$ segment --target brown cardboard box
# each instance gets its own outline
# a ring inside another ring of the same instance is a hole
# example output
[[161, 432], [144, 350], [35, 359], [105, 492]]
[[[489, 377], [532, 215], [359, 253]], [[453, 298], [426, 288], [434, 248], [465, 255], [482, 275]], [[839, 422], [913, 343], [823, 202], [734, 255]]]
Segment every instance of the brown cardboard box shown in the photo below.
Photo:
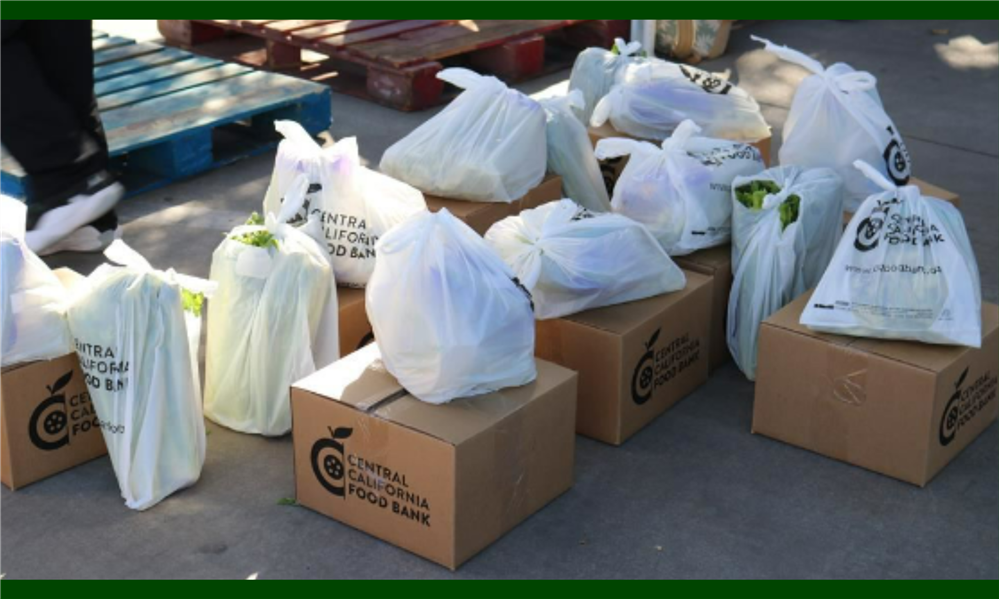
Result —
[[[919, 188], [922, 195], [926, 195], [944, 200], [960, 209], [960, 199], [959, 195], [955, 193], [929, 183], [914, 177], [910, 177], [910, 184], [915, 185]], [[853, 216], [853, 212], [844, 211], [843, 216], [843, 222], [844, 226], [848, 225], [850, 220]]]
[[711, 305], [711, 277], [686, 271], [687, 285], [684, 290], [647, 299], [588, 311], [557, 319], [538, 321], [536, 356], [579, 372], [580, 388], [576, 416], [576, 432], [618, 446], [707, 380]]
[[351, 353], [373, 341], [373, 335], [372, 328], [366, 314], [364, 289], [337, 286], [338, 311], [339, 319], [340, 355], [345, 356]]
[[[616, 158], [600, 161], [600, 169], [609, 194], [613, 192], [613, 187], [628, 161], [628, 156]], [[591, 142], [595, 148], [598, 141], [605, 138], [614, 137], [632, 138], [631, 136], [616, 131], [608, 122], [599, 127], [589, 127], [588, 131]], [[765, 165], [770, 166], [771, 138], [767, 138], [750, 144], [757, 148], [761, 153]], [[644, 140], [659, 146], [662, 142]]]
[[729, 360], [730, 354], [727, 346], [726, 327], [729, 297], [733, 281], [733, 274], [730, 243], [725, 245], [698, 251], [688, 255], [674, 258], [675, 263], [683, 269], [710, 275], [712, 282], [712, 302], [710, 328], [710, 339], [708, 347], [710, 371], [713, 371]]
[[297, 500], [300, 504], [445, 566], [454, 569], [572, 486], [575, 440], [573, 421], [576, 402], [577, 374], [539, 359], [537, 379], [532, 384], [440, 405], [429, 405], [409, 396], [383, 366], [375, 343], [294, 384], [291, 395]]
[[500, 202], [477, 202], [447, 198], [425, 194], [425, 199], [430, 212], [436, 212], [442, 208], [447, 208], [453, 215], [467, 224], [480, 235], [484, 235], [491, 225], [507, 217], [517, 215], [523, 210], [535, 208], [547, 202], [562, 199], [562, 180], [560, 176], [548, 174], [540, 184], [521, 198], [510, 203]]
[[754, 432], [924, 487], [952, 459], [997, 418], [997, 372], [999, 368], [999, 307], [984, 303], [982, 312], [983, 340], [981, 349], [862, 338], [815, 333], [798, 323], [810, 294], [804, 295], [767, 319], [761, 326], [753, 424]]
[[76, 354], [72, 353], [52, 360], [38, 361], [7, 367], [0, 374], [0, 427], [2, 434], [0, 445], [0, 481], [9, 488], [16, 489], [106, 454], [106, 447]]

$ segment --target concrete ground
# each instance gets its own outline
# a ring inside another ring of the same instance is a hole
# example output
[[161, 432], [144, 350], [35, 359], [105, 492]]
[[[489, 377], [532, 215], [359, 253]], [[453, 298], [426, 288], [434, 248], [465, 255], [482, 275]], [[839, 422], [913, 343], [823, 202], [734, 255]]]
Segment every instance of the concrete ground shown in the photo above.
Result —
[[[999, 574], [999, 436], [993, 424], [924, 490], [749, 433], [754, 388], [730, 362], [705, 385], [618, 449], [579, 437], [575, 487], [454, 573], [308, 510], [278, 503], [294, 494], [290, 437], [274, 440], [234, 433], [209, 423], [208, 456], [200, 483], [142, 514], [124, 507], [107, 457], [14, 492], [2, 489], [2, 572], [9, 578], [89, 577], [326, 578], [562, 578], [998, 578]], [[801, 71], [760, 51], [750, 33], [798, 48], [827, 63], [842, 61], [875, 74], [884, 103], [908, 142], [917, 176], [957, 192], [980, 266], [984, 299], [997, 302], [999, 107], [996, 22], [789, 22], [751, 22], [734, 32], [727, 55], [704, 66], [730, 75], [762, 101], [768, 121], [779, 131]], [[211, 252], [223, 233], [261, 205], [273, 155], [264, 155], [129, 200], [120, 206], [126, 240], [158, 266], [207, 277]], [[434, 113], [403, 114], [355, 99], [334, 94], [332, 136], [359, 135], [363, 158], [376, 165], [384, 149]], [[98, 24], [119, 35], [155, 36], [148, 22]], [[98, 257], [56, 256], [50, 262], [90, 272]], [[533, 93], [565, 81], [566, 71], [519, 86]]]

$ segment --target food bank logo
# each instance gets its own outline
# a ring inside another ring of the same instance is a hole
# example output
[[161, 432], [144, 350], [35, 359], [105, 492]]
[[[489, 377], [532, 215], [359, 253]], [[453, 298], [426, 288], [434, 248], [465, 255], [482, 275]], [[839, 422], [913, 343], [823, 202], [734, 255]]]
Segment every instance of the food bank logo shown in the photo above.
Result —
[[700, 339], [685, 333], [662, 345], [658, 345], [662, 328], [657, 328], [644, 344], [644, 353], [639, 359], [632, 376], [631, 392], [633, 401], [638, 405], [644, 404], [651, 399], [656, 389], [667, 384], [700, 360]]
[[907, 184], [911, 174], [911, 160], [907, 149], [902, 139], [895, 131], [893, 127], [889, 124], [887, 130], [891, 138], [883, 153], [887, 173], [893, 182], [899, 186]]
[[311, 453], [311, 461], [314, 474], [319, 482], [327, 491], [336, 496], [345, 498], [345, 489], [344, 480], [345, 476], [344, 459], [345, 454], [343, 441], [352, 435], [352, 428], [339, 427], [335, 429], [329, 426], [330, 438], [321, 438], [313, 445]]
[[854, 246], [858, 251], [865, 252], [872, 250], [878, 246], [881, 232], [884, 228], [885, 223], [888, 217], [891, 207], [899, 203], [897, 197], [886, 200], [879, 200], [877, 206], [871, 210], [870, 214], [858, 224], [854, 242]]
[[969, 384], [965, 385], [969, 369], [965, 368], [954, 384], [954, 391], [947, 403], [943, 412], [939, 428], [939, 439], [940, 445], [945, 447], [954, 441], [959, 430], [977, 415], [985, 410], [995, 399], [998, 379], [991, 372], [987, 372]]
[[78, 395], [73, 395], [67, 400], [66, 395], [62, 392], [72, 379], [73, 371], [71, 370], [58, 378], [53, 384], [46, 386], [49, 396], [39, 403], [31, 415], [28, 425], [29, 438], [33, 445], [44, 451], [54, 451], [70, 443], [70, 436], [96, 429], [99, 425], [91, 403], [89, 393], [85, 392]]

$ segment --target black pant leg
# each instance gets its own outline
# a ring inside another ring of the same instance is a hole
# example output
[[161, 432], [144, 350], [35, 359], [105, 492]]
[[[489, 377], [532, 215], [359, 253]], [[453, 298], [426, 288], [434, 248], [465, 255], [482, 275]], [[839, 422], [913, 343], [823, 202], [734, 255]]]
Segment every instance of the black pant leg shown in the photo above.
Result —
[[[80, 114], [86, 114], [92, 100], [92, 66], [82, 66], [79, 58], [81, 54], [92, 58], [90, 35], [72, 35], [62, 39], [59, 27], [49, 30], [47, 21], [26, 21], [15, 27], [4, 26], [0, 63], [0, 140], [29, 176], [29, 226], [40, 213], [85, 190], [88, 178], [107, 166], [107, 152], [82, 120]], [[82, 88], [89, 80], [90, 98], [84, 109]], [[67, 59], [63, 68], [54, 65], [55, 52]], [[39, 52], [45, 56], [45, 69], [39, 59], [38, 48], [43, 45], [49, 46]], [[82, 76], [78, 70], [86, 68], [87, 74]]]

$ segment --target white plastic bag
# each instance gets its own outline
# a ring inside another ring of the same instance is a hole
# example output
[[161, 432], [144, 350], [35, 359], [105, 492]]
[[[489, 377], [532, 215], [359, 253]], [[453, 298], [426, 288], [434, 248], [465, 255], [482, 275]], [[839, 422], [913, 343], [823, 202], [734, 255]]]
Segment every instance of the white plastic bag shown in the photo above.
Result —
[[618, 73], [630, 64], [643, 62], [647, 60], [641, 50], [641, 44], [636, 41], [628, 43], [617, 37], [611, 50], [597, 47], [588, 48], [579, 53], [574, 62], [569, 81], [569, 90], [579, 90], [583, 97], [583, 105], [573, 107], [575, 113], [582, 123], [588, 123], [598, 101], [608, 93], [614, 83]]
[[[732, 184], [733, 225], [732, 244], [734, 279], [728, 302], [727, 344], [736, 364], [750, 380], [755, 380], [759, 327], [766, 318], [818, 283], [830, 260], [840, 236], [843, 199], [842, 179], [832, 170], [824, 168], [805, 170], [796, 166], [780, 166], [749, 177], [737, 177]], [[736, 197], [744, 186], [750, 187], [755, 182], [773, 183], [779, 190], [759, 191], [757, 198], [762, 197], [761, 206], [748, 207]]]
[[800, 323], [816, 330], [848, 335], [892, 339], [909, 339], [927, 343], [963, 345], [978, 348], [981, 343], [981, 293], [978, 267], [961, 215], [954, 206], [942, 200], [921, 195], [917, 186], [897, 187], [873, 167], [858, 160], [855, 166], [884, 190], [867, 198], [850, 221], [830, 264], [802, 315]]
[[524, 385], [536, 378], [534, 316], [529, 293], [516, 281], [511, 271], [478, 234], [443, 208], [440, 212], [417, 215], [379, 239], [377, 265], [366, 291], [366, 309], [386, 367], [411, 394], [424, 402], [440, 404], [457, 398], [488, 393], [505, 387]]
[[386, 150], [380, 164], [380, 171], [406, 182], [429, 194], [466, 200], [486, 202], [511, 202], [522, 197], [541, 182], [546, 171], [545, 114], [538, 102], [507, 86], [494, 77], [481, 75], [464, 68], [449, 68], [439, 72], [436, 77], [466, 90], [443, 110]]
[[562, 189], [565, 195], [574, 199], [583, 207], [596, 212], [608, 212], [611, 208], [605, 184], [586, 128], [573, 114], [571, 109], [582, 107], [582, 92], [573, 89], [568, 95], [546, 99], [540, 101], [546, 112], [547, 164], [549, 171], [561, 176], [563, 181]]
[[[299, 175], [305, 175], [309, 183], [309, 188], [305, 200], [303, 212], [307, 212], [307, 207], [318, 197], [322, 187], [322, 167], [325, 161], [331, 160], [330, 151], [322, 148], [298, 122], [277, 119], [274, 124], [276, 129], [284, 138], [278, 145], [271, 178], [264, 200], [264, 213], [278, 213], [282, 199]], [[302, 215], [294, 218], [291, 224], [302, 224], [307, 219]]]
[[[206, 361], [205, 415], [211, 420], [234, 430], [272, 436], [283, 435], [291, 429], [289, 389], [292, 383], [338, 358], [337, 302], [332, 271], [323, 248], [307, 232], [285, 224], [300, 208], [308, 183], [303, 175], [292, 186], [278, 216], [268, 215], [266, 226], [250, 225], [236, 227], [215, 250], [212, 258], [211, 279], [218, 283], [218, 290], [209, 307]], [[332, 316], [323, 333], [334, 341], [333, 355], [321, 360], [316, 352], [322, 315], [332, 312]], [[318, 221], [312, 220], [306, 227], [319, 227]]]
[[0, 199], [0, 213], [3, 223], [0, 229], [0, 347], [0, 365], [5, 366], [36, 360], [48, 360], [68, 354], [73, 350], [65, 314], [67, 293], [58, 279], [44, 262], [28, 248], [24, 241], [26, 209], [25, 203], [2, 195]]
[[644, 226], [623, 216], [609, 213], [592, 213], [569, 199], [562, 199], [499, 221], [486, 232], [485, 239], [507, 264], [533, 296], [537, 320], [556, 318], [589, 309], [632, 301], [683, 289], [686, 283], [686, 278]]
[[683, 121], [672, 136], [657, 147], [651, 143], [622, 138], [611, 138], [598, 141], [596, 149], [597, 159], [604, 159], [630, 154], [629, 160], [615, 185], [611, 202], [613, 211], [637, 221], [648, 227], [670, 256], [685, 255], [697, 250], [724, 244], [731, 238], [731, 182], [736, 176], [756, 174], [765, 168], [760, 152], [747, 144], [695, 136], [701, 130], [691, 121]]
[[[301, 208], [287, 222], [298, 225], [312, 218], [320, 224], [316, 237], [329, 255], [338, 285], [364, 287], [374, 267], [375, 245], [378, 238], [393, 226], [414, 214], [427, 209], [421, 191], [402, 182], [361, 166], [356, 138], [346, 138], [322, 150], [301, 130], [296, 148], [312, 144], [316, 153], [306, 155], [311, 159], [299, 161], [299, 171], [283, 168], [280, 150], [271, 184], [266, 195], [263, 208], [265, 214], [278, 214], [281, 210], [281, 203], [292, 184], [286, 180], [290, 173], [306, 176], [310, 185]], [[285, 126], [286, 135], [295, 128]]]
[[770, 136], [770, 129], [763, 118], [758, 104], [746, 91], [712, 74], [694, 67], [658, 60], [651, 60], [640, 64], [631, 64], [625, 68], [608, 94], [598, 102], [590, 121], [592, 126], [600, 126], [609, 120], [616, 131], [641, 139], [662, 140], [671, 135], [681, 122], [688, 119], [700, 126], [706, 136], [744, 142], [755, 142]]
[[843, 178], [846, 191], [845, 206], [847, 211], [854, 212], [869, 195], [879, 192], [879, 188], [853, 167], [853, 161], [861, 160], [874, 166], [897, 185], [906, 185], [911, 173], [911, 159], [899, 132], [885, 111], [876, 89], [876, 78], [869, 73], [856, 71], [845, 63], [836, 63], [826, 69], [817, 61], [799, 52], [752, 35], [754, 40], [764, 43], [767, 50], [783, 60], [802, 66], [814, 74], [802, 80], [796, 91], [783, 130], [783, 141], [779, 151], [779, 163], [810, 167], [831, 167]]
[[118, 239], [104, 253], [109, 259], [124, 266], [102, 265], [73, 290], [74, 295], [68, 311], [70, 330], [122, 494], [129, 509], [144, 510], [199, 479], [205, 456], [205, 437], [200, 388], [195, 367], [198, 334], [188, 328], [187, 321], [199, 325], [200, 315], [184, 316], [185, 304], [190, 310], [202, 303], [192, 298], [210, 296], [215, 286], [208, 281], [153, 269], [145, 259]]

